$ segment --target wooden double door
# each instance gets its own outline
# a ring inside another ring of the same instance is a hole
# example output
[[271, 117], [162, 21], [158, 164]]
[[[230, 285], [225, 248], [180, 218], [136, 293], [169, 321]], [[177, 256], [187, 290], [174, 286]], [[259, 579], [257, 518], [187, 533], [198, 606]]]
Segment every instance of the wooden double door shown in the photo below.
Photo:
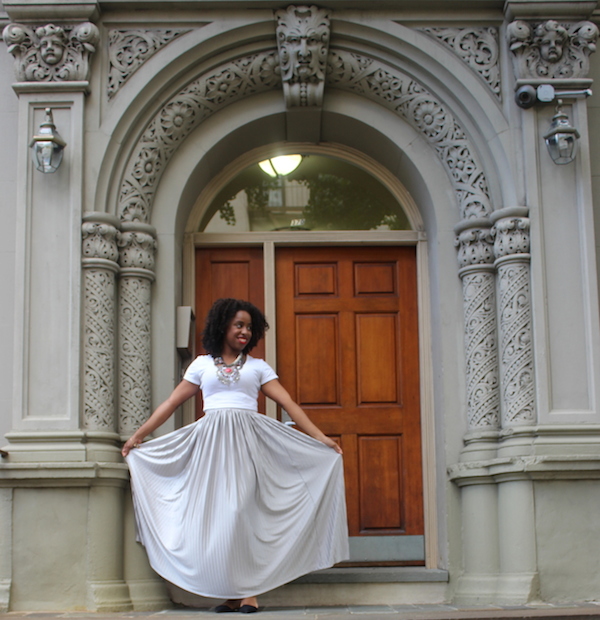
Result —
[[[422, 564], [424, 559], [422, 474], [416, 268], [415, 247], [290, 247], [278, 249], [275, 256], [277, 371], [284, 386], [322, 430], [341, 444], [344, 454], [348, 517], [352, 561], [357, 564]], [[264, 308], [263, 256], [261, 248], [199, 248], [196, 257], [196, 311], [202, 321], [213, 300], [223, 296], [246, 298]], [[260, 348], [255, 355], [264, 355]]]

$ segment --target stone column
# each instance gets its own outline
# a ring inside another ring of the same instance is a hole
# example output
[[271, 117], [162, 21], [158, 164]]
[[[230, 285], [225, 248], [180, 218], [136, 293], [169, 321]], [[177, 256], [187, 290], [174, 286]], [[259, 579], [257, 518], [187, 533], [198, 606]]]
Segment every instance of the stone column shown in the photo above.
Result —
[[[527, 207], [513, 207], [497, 211], [492, 215], [497, 275], [499, 323], [501, 398], [501, 423], [504, 433], [499, 455], [512, 455], [529, 452], [534, 433], [532, 427], [536, 422], [533, 357], [530, 270], [530, 230]], [[536, 558], [536, 536], [533, 483], [526, 472], [515, 472], [498, 480], [498, 539], [500, 571], [497, 587], [497, 601], [501, 604], [525, 603], [535, 599], [539, 586]]]
[[[465, 444], [460, 461], [474, 461], [496, 457], [500, 412], [496, 303], [492, 224], [486, 217], [462, 221], [456, 228], [459, 266], [459, 273], [463, 286], [465, 351], [467, 396], [467, 434], [464, 439]], [[459, 580], [455, 599], [465, 604], [477, 604], [480, 600], [494, 598], [499, 564], [497, 544], [497, 500], [495, 484], [487, 477], [464, 482], [460, 479], [463, 528], [463, 553], [464, 571]]]
[[117, 246], [118, 220], [110, 215], [99, 213], [92, 213], [84, 216], [82, 229], [83, 235], [82, 259], [84, 287], [83, 364], [84, 383], [83, 412], [83, 428], [89, 431], [100, 431], [116, 433], [117, 425], [115, 412], [116, 404], [115, 384], [116, 372], [116, 277], [119, 267], [117, 260], [119, 255]]
[[120, 298], [119, 311], [119, 409], [118, 432], [124, 438], [129, 437], [139, 425], [147, 419], [151, 412], [151, 287], [154, 280], [154, 258], [156, 250], [156, 230], [150, 225], [134, 222], [122, 222], [118, 244], [120, 249], [119, 262], [121, 267], [119, 293]]
[[477, 438], [481, 441], [483, 437], [494, 440], [499, 426], [499, 397], [496, 314], [493, 238], [491, 231], [491, 222], [485, 218], [462, 221], [456, 228], [459, 265], [459, 273], [463, 286], [466, 370], [467, 394], [467, 419], [469, 435]]
[[530, 286], [530, 246], [528, 209], [523, 207], [515, 207], [498, 210], [491, 216], [494, 223], [493, 232], [495, 236], [494, 250], [497, 273], [499, 305], [500, 361], [502, 428], [535, 424], [536, 420], [534, 396], [534, 381], [532, 335], [532, 320]]
[[[155, 228], [146, 224], [135, 222], [122, 222], [118, 240], [120, 269], [119, 298], [119, 402], [118, 431], [122, 439], [128, 438], [151, 414], [151, 292], [154, 279], [154, 259], [157, 246]], [[125, 498], [124, 526], [122, 552], [125, 579], [133, 607], [137, 612], [169, 606], [169, 599], [163, 582], [150, 567], [145, 551], [135, 540], [135, 521], [130, 493]]]

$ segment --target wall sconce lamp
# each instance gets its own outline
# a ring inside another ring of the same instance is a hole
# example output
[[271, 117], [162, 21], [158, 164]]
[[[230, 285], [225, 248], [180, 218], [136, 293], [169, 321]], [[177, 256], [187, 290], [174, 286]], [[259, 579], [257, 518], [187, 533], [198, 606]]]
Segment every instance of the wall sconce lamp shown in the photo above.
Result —
[[557, 103], [556, 112], [552, 119], [550, 128], [544, 136], [544, 139], [550, 155], [555, 164], [561, 165], [570, 163], [575, 159], [577, 151], [578, 140], [580, 136], [579, 131], [570, 124], [568, 116], [562, 110], [562, 100], [558, 99]]
[[45, 120], [39, 126], [38, 133], [33, 136], [29, 145], [31, 150], [32, 158], [35, 168], [43, 173], [53, 173], [60, 167], [63, 157], [63, 153], [66, 143], [59, 134], [54, 123], [51, 108], [45, 108]]

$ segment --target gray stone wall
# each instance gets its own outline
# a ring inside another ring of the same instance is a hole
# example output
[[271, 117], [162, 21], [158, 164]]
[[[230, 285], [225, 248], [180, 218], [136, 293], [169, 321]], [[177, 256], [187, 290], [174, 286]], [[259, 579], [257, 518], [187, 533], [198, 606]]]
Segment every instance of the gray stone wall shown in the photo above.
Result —
[[587, 100], [590, 144], [591, 179], [594, 209], [596, 260], [596, 267], [599, 275], [600, 273], [600, 92], [597, 86], [600, 79], [600, 57], [596, 56], [591, 56], [590, 69], [589, 77], [593, 79], [596, 86], [593, 90], [593, 95]]
[[[14, 148], [17, 142], [18, 101], [11, 87], [13, 79], [13, 60], [7, 52], [4, 42], [0, 40], [0, 123], [3, 135], [2, 142], [4, 146], [0, 151], [0, 237], [0, 414], [0, 446], [5, 444], [4, 435], [10, 430], [12, 417], [14, 369], [13, 364], [14, 328], [16, 214], [16, 187], [17, 165]], [[4, 23], [1, 2], [0, 4], [0, 30]]]

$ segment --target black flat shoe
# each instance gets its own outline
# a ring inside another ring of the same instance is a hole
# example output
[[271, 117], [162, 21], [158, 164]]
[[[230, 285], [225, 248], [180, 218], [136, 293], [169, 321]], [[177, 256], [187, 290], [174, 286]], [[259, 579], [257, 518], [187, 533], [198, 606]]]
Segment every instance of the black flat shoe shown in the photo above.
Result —
[[244, 604], [246, 605], [242, 605], [239, 609], [239, 612], [247, 614], [250, 613], [255, 613], [258, 611], [258, 607], [252, 606], [253, 605]]
[[215, 613], [227, 613], [234, 612], [238, 611], [238, 608], [234, 608], [229, 606], [225, 604], [221, 604], [217, 606], [214, 608]]

